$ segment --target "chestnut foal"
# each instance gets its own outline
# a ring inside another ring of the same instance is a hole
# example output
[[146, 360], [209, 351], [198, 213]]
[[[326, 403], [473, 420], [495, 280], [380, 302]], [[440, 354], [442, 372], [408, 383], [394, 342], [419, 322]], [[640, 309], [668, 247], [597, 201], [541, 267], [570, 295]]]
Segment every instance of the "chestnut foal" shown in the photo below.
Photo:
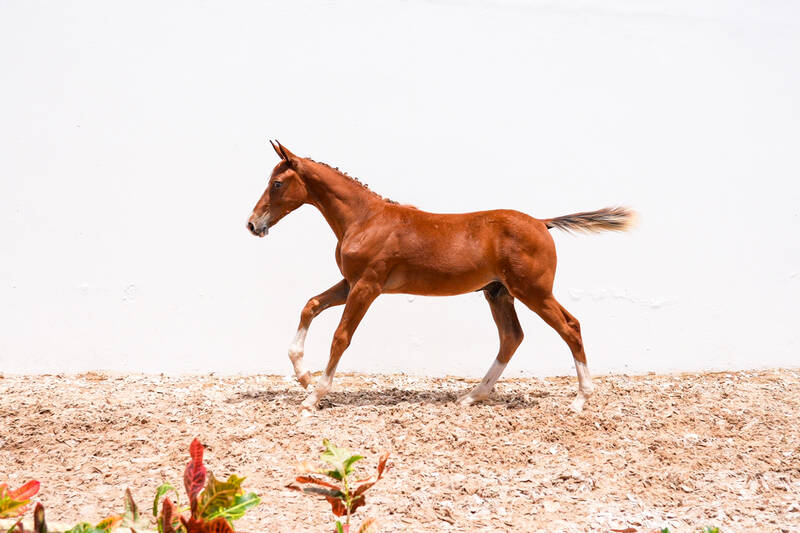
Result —
[[467, 405], [486, 399], [522, 340], [523, 333], [514, 308], [514, 298], [519, 299], [559, 333], [572, 352], [578, 379], [578, 393], [570, 408], [579, 413], [594, 388], [587, 366], [578, 320], [558, 303], [552, 293], [556, 262], [555, 246], [548, 229], [591, 232], [607, 230], [622, 231], [628, 228], [634, 213], [626, 208], [609, 208], [548, 219], [536, 219], [514, 210], [496, 210], [462, 214], [435, 214], [391, 202], [372, 192], [356, 180], [324, 164], [296, 156], [281, 144], [271, 144], [282, 160], [274, 167], [267, 187], [250, 216], [247, 227], [254, 235], [262, 237], [284, 216], [306, 203], [318, 208], [337, 237], [335, 259], [344, 278], [331, 288], [311, 298], [302, 310], [299, 327], [289, 352], [296, 376], [305, 389], [311, 382], [311, 375], [303, 366], [304, 343], [311, 321], [326, 308], [345, 304], [343, 314], [334, 335], [327, 367], [312, 392], [302, 404], [304, 415], [313, 410], [330, 389], [337, 364], [370, 305], [382, 293], [398, 293], [444, 296], [483, 290], [501, 338], [499, 352], [483, 380], [458, 401]]

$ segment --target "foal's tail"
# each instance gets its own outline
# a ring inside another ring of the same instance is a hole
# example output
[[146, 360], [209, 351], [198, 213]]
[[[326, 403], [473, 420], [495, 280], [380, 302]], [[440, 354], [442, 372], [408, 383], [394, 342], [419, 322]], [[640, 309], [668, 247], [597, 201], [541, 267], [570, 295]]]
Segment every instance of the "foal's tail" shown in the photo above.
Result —
[[625, 231], [631, 228], [636, 218], [636, 213], [631, 209], [624, 207], [611, 207], [593, 211], [576, 213], [550, 219], [543, 220], [548, 229], [557, 228], [569, 232], [580, 232]]

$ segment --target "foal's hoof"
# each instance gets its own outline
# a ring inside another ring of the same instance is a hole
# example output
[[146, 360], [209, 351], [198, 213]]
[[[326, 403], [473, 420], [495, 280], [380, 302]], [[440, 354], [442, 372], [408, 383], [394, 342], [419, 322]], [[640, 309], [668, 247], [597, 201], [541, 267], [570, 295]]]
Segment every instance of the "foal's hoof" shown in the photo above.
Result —
[[307, 389], [309, 385], [310, 385], [312, 381], [312, 377], [310, 371], [309, 373], [308, 371], [303, 374], [297, 378], [299, 382], [304, 389]]
[[585, 403], [594, 392], [594, 386], [590, 384], [589, 385], [579, 390], [577, 395], [571, 404], [570, 408], [573, 412], [577, 414], [582, 412]]
[[584, 404], [585, 404], [586, 398], [582, 396], [579, 396], [571, 403], [570, 408], [574, 413], [579, 414], [582, 412]]
[[305, 417], [310, 416], [317, 410], [317, 401], [313, 393], [302, 402], [301, 407], [301, 416]]
[[458, 403], [463, 406], [469, 406], [483, 401], [487, 399], [489, 395], [473, 395], [473, 390], [460, 396], [457, 400]]

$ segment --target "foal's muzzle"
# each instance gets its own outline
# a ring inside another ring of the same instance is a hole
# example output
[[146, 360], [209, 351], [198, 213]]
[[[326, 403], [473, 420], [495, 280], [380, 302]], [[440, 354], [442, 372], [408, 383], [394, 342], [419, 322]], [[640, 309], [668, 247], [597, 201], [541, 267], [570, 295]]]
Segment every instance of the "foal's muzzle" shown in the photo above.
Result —
[[247, 229], [254, 235], [258, 237], [263, 237], [268, 234], [269, 228], [269, 221], [256, 219], [255, 222], [252, 219], [247, 222]]

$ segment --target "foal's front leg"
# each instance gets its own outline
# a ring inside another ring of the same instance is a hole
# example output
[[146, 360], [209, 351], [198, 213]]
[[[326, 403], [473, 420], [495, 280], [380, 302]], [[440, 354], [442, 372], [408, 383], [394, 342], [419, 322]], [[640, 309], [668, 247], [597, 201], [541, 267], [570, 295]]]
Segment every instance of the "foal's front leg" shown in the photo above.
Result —
[[300, 323], [294, 339], [289, 348], [289, 357], [293, 365], [296, 377], [303, 387], [307, 388], [312, 379], [310, 372], [306, 371], [303, 364], [304, 344], [311, 321], [324, 310], [330, 307], [344, 304], [347, 298], [349, 290], [349, 283], [344, 279], [324, 292], [309, 299], [301, 313]]
[[314, 390], [302, 403], [303, 414], [309, 414], [317, 405], [320, 399], [324, 397], [330, 390], [335, 371], [342, 354], [349, 345], [355, 330], [371, 304], [381, 292], [381, 287], [379, 283], [362, 279], [352, 286], [347, 297], [342, 317], [333, 337], [329, 361], [324, 373], [318, 380]]

